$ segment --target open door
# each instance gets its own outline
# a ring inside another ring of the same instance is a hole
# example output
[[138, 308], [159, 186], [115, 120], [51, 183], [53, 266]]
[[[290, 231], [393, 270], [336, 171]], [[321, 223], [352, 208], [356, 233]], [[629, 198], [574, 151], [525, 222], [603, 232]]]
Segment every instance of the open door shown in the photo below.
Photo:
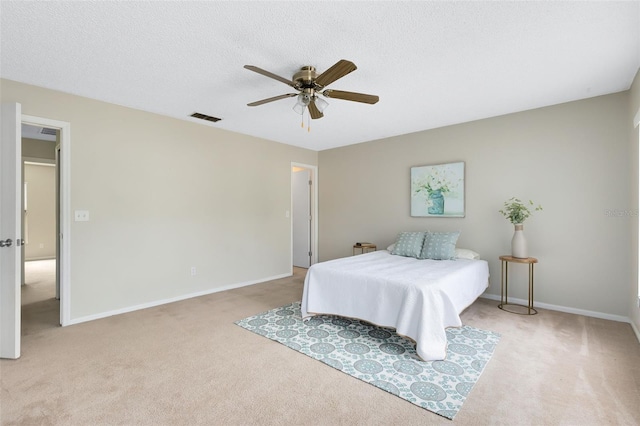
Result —
[[20, 357], [21, 309], [21, 280], [22, 260], [21, 211], [22, 205], [21, 192], [21, 173], [22, 169], [21, 140], [21, 105], [16, 103], [2, 104], [1, 111], [0, 171], [0, 358], [16, 359]]

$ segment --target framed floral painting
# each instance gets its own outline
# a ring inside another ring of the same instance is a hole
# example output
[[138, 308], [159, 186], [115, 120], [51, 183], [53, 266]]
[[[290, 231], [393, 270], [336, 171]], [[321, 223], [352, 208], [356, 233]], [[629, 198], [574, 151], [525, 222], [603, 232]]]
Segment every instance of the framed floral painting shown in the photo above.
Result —
[[464, 194], [464, 162], [453, 163], [421, 166], [411, 168], [411, 217], [465, 217]]

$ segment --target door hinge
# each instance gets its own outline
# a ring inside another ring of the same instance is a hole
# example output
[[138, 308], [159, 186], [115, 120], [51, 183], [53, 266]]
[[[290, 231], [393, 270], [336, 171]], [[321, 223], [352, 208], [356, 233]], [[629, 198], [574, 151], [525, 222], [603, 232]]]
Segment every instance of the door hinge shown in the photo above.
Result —
[[309, 180], [308, 183], [311, 187], [312, 184], [312, 180]]
[[310, 250], [308, 253], [309, 257], [313, 256], [312, 255], [312, 253]]

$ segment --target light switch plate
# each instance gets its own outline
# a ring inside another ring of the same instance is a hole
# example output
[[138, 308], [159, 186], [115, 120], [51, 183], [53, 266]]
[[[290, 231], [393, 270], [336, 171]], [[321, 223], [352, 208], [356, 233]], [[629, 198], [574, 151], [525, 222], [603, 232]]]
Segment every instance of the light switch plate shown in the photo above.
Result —
[[83, 210], [77, 210], [73, 213], [75, 213], [75, 220], [76, 222], [81, 221], [89, 221], [89, 211]]

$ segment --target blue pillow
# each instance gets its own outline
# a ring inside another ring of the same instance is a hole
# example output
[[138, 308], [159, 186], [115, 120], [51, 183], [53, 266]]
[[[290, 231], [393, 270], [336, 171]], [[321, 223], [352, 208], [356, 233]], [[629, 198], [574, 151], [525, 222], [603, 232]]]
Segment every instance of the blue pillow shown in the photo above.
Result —
[[460, 234], [459, 230], [454, 232], [428, 232], [425, 236], [421, 252], [418, 258], [421, 259], [446, 260], [452, 260], [456, 258], [455, 249], [457, 240]]
[[425, 237], [425, 232], [401, 232], [396, 239], [395, 245], [391, 253], [393, 255], [418, 258], [422, 250], [423, 244]]

